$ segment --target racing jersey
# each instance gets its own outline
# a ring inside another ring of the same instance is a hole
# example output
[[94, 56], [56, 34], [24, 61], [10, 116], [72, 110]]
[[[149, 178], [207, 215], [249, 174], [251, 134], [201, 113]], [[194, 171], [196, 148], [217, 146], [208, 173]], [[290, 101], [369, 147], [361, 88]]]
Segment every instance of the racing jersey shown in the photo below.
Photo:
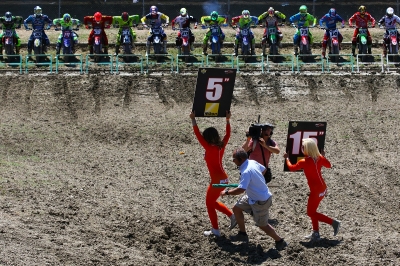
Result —
[[127, 21], [124, 21], [121, 16], [113, 16], [113, 20], [112, 24], [118, 24], [120, 29], [121, 29], [124, 27], [132, 27], [134, 23], [135, 24], [139, 24], [140, 23], [140, 19], [139, 15], [132, 15], [130, 16], [129, 16]]
[[[336, 26], [337, 22], [341, 22], [343, 27], [345, 21], [338, 15], [336, 14], [333, 18], [329, 13], [325, 15], [319, 20], [319, 23], [320, 27], [324, 27], [331, 30], [336, 29]], [[325, 27], [324, 25], [325, 23]]]
[[48, 24], [48, 28], [50, 28], [52, 25], [52, 20], [46, 15], [42, 15], [39, 17], [34, 16], [36, 15], [31, 15], [26, 19], [24, 21], [24, 25], [25, 29], [29, 29], [28, 24], [31, 24], [33, 29], [36, 30], [44, 30], [45, 26], [45, 24]]
[[74, 24], [78, 26], [76, 27], [79, 27], [81, 23], [78, 19], [71, 19], [69, 23], [67, 23], [62, 19], [64, 18], [58, 18], [53, 20], [53, 24], [56, 25], [58, 24], [61, 25], [62, 30], [72, 30]]
[[301, 27], [308, 27], [311, 25], [309, 24], [315, 25], [316, 21], [316, 18], [310, 14], [308, 13], [298, 13], [290, 17], [290, 23], [298, 22], [297, 26], [300, 28]]
[[203, 24], [216, 25], [220, 25], [224, 23], [226, 19], [225, 17], [219, 16], [218, 15], [218, 19], [215, 21], [211, 20], [211, 16], [204, 16], [202, 17], [201, 18], [201, 23]]
[[260, 21], [264, 19], [265, 19], [265, 26], [268, 27], [278, 27], [278, 19], [282, 19], [282, 21], [285, 21], [286, 17], [284, 14], [278, 11], [276, 11], [274, 12], [274, 16], [270, 17], [268, 11], [263, 13], [259, 16], [258, 15], [258, 20]]
[[380, 25], [384, 25], [386, 29], [396, 29], [396, 23], [400, 24], [400, 18], [396, 15], [391, 16], [393, 17], [389, 17], [386, 15], [380, 19], [378, 23]]
[[232, 25], [238, 25], [239, 29], [240, 28], [250, 27], [251, 25], [252, 24], [257, 25], [258, 21], [258, 17], [254, 16], [249, 16], [249, 18], [244, 18], [243, 15], [239, 15], [241, 16], [233, 17], [232, 20]]
[[5, 19], [7, 18], [3, 17], [0, 17], [0, 22], [2, 25], [2, 29], [5, 30], [15, 30], [15, 28], [19, 28], [23, 22], [23, 17], [19, 16], [12, 16], [12, 18], [10, 22], [6, 22]]
[[156, 17], [152, 17], [154, 16], [150, 13], [145, 16], [141, 18], [141, 21], [144, 25], [148, 20], [151, 27], [161, 27], [162, 23], [162, 20], [165, 20], [165, 23], [169, 24], [169, 17], [166, 15], [160, 12], [157, 12]]
[[186, 28], [190, 27], [190, 23], [192, 22], [196, 24], [194, 25], [197, 25], [197, 19], [192, 16], [186, 15], [188, 16], [183, 17], [180, 15], [176, 17], [176, 18], [171, 21], [171, 25], [173, 29], [175, 26], [175, 24], [178, 24], [180, 28]]
[[367, 28], [368, 26], [368, 22], [372, 22], [371, 23], [374, 28], [376, 20], [368, 13], [366, 12], [363, 17], [361, 16], [360, 12], [356, 12], [349, 20], [349, 26], [351, 27], [354, 21], [357, 28]]

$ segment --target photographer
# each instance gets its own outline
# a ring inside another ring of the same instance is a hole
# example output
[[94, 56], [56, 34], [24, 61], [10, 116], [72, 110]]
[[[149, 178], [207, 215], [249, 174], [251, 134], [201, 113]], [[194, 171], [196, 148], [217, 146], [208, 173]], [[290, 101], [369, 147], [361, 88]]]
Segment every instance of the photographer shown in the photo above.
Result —
[[277, 143], [271, 139], [273, 132], [274, 127], [270, 124], [266, 123], [267, 124], [253, 124], [246, 133], [247, 139], [242, 148], [249, 154], [249, 159], [254, 160], [263, 165], [267, 170], [264, 176], [266, 180], [266, 183], [270, 182], [272, 178], [271, 169], [270, 171], [269, 164], [270, 158], [272, 153], [279, 154], [280, 150]]

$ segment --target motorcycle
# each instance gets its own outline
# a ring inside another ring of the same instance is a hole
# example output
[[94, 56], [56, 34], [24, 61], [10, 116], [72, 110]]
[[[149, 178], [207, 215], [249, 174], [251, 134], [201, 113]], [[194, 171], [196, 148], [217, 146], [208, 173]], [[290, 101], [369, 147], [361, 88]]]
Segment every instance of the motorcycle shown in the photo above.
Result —
[[251, 46], [251, 41], [250, 31], [250, 27], [245, 27], [240, 29], [241, 43], [241, 53], [244, 57], [244, 61], [247, 62], [248, 60], [248, 56], [252, 53], [250, 52]]
[[189, 57], [191, 49], [190, 38], [190, 29], [188, 28], [180, 28], [180, 33], [182, 41], [182, 42], [181, 46], [178, 46], [178, 54], [181, 55], [181, 54], [185, 55], [185, 60], [186, 64], [189, 60]]
[[100, 28], [95, 28], [93, 29], [94, 33], [94, 36], [93, 51], [95, 55], [94, 56], [94, 61], [96, 62], [100, 62], [102, 57], [101, 55], [104, 55], [103, 49], [102, 38], [102, 29]]
[[212, 54], [215, 55], [215, 61], [218, 61], [221, 53], [220, 31], [220, 29], [219, 25], [210, 25], [209, 28], [211, 32], [210, 41], [210, 45]]
[[[79, 28], [75, 28], [71, 30], [69, 29], [65, 29], [55, 28], [55, 31], [59, 31], [62, 30], [62, 39], [61, 48], [63, 55], [70, 55], [74, 54], [74, 34], [78, 35], [73, 31], [75, 30], [79, 30]], [[70, 56], [66, 56], [63, 58], [64, 62], [68, 62], [73, 58]]]
[[397, 29], [389, 29], [387, 30], [389, 37], [390, 41], [388, 46], [387, 48], [389, 56], [391, 55], [393, 61], [395, 60], [395, 56], [393, 55], [397, 55], [399, 50], [398, 39], [398, 35]]
[[159, 55], [157, 54], [162, 54], [163, 48], [163, 39], [162, 34], [163, 36], [163, 30], [162, 26], [152, 26], [150, 32], [153, 37], [153, 44], [154, 54]]
[[359, 28], [357, 38], [358, 54], [362, 54], [361, 60], [362, 62], [366, 61], [368, 56], [367, 53], [368, 46], [367, 43], [368, 32], [367, 28]]
[[[130, 27], [125, 26], [125, 27], [122, 28], [121, 38], [120, 42], [122, 45], [122, 49], [124, 54], [128, 54], [126, 55], [132, 54], [132, 50], [134, 47], [133, 40], [132, 36], [130, 32]], [[128, 56], [123, 59], [127, 62], [130, 61], [131, 57]]]
[[33, 32], [33, 51], [35, 55], [35, 61], [36, 63], [40, 63], [45, 60], [46, 57], [44, 56], [39, 56], [37, 55], [42, 55], [46, 53], [47, 52], [47, 48], [45, 44], [45, 42], [43, 38], [43, 30], [41, 29], [34, 29]]
[[265, 38], [267, 39], [263, 42], [262, 43], [262, 50], [264, 57], [266, 54], [266, 44], [268, 43], [270, 49], [269, 52], [270, 55], [273, 55], [272, 60], [273, 62], [277, 61], [277, 59], [276, 55], [280, 54], [279, 53], [279, 50], [277, 42], [277, 37], [278, 39], [277, 32], [277, 28], [275, 27], [269, 27], [267, 31], [267, 35]]
[[304, 55], [310, 55], [311, 53], [311, 49], [309, 39], [310, 41], [309, 34], [309, 27], [300, 27], [299, 30], [300, 34], [299, 53], [301, 60], [304, 62], [308, 61], [309, 57], [310, 56], [301, 56]]
[[14, 38], [14, 34], [13, 30], [9, 29], [6, 29], [3, 36], [2, 44], [4, 48], [5, 52], [6, 55], [10, 55], [10, 57], [7, 58], [8, 61], [10, 61], [15, 58], [11, 56], [13, 55], [15, 55], [15, 53], [14, 49], [16, 45]]
[[338, 62], [339, 58], [339, 33], [338, 29], [330, 29], [329, 32], [329, 38], [328, 47], [330, 56], [332, 61], [334, 62]]

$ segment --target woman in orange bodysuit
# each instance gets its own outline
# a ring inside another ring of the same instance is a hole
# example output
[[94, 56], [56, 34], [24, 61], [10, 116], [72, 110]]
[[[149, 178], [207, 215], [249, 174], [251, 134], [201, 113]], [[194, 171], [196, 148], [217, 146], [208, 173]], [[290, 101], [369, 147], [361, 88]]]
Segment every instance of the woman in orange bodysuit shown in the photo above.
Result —
[[310, 189], [310, 193], [307, 208], [307, 215], [311, 218], [313, 231], [311, 235], [305, 236], [313, 241], [317, 241], [320, 239], [319, 230], [319, 221], [332, 225], [335, 237], [339, 231], [340, 221], [335, 220], [321, 213], [317, 213], [318, 206], [326, 194], [327, 190], [327, 187], [321, 174], [321, 167], [331, 168], [330, 162], [323, 156], [319, 152], [316, 142], [310, 138], [306, 138], [302, 140], [302, 151], [305, 157], [306, 158], [299, 160], [294, 166], [291, 163], [286, 152], [284, 155], [285, 161], [290, 171], [295, 171], [303, 169], [305, 175]]
[[236, 225], [236, 220], [231, 210], [222, 203], [217, 201], [220, 193], [225, 188], [220, 188], [212, 187], [212, 184], [228, 184], [228, 177], [222, 166], [222, 160], [226, 146], [230, 137], [230, 132], [231, 130], [229, 121], [231, 115], [228, 110], [226, 114], [226, 134], [222, 140], [222, 142], [217, 130], [213, 127], [206, 128], [201, 135], [195, 119], [195, 113], [192, 111], [190, 115], [192, 122], [194, 132], [198, 140], [205, 150], [205, 154], [204, 158], [208, 168], [210, 176], [210, 183], [207, 189], [206, 198], [206, 204], [207, 210], [212, 227], [211, 231], [205, 231], [204, 235], [208, 236], [210, 235], [221, 236], [218, 224], [217, 210], [223, 213], [229, 217], [231, 221], [230, 230]]

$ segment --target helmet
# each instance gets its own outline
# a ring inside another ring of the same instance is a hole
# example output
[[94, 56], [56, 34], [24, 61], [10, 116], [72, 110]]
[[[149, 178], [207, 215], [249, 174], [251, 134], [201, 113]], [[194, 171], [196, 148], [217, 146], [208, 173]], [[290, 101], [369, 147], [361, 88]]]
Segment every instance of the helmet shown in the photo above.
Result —
[[251, 13], [247, 10], [243, 10], [242, 13], [243, 18], [249, 18], [250, 14]]
[[270, 7], [268, 10], [269, 17], [270, 15], [271, 17], [274, 16], [275, 12], [273, 7]]
[[331, 17], [335, 17], [336, 15], [336, 9], [335, 8], [331, 8], [329, 11], [330, 18]]
[[302, 5], [302, 7], [301, 5], [299, 9], [300, 13], [307, 13], [307, 7], [305, 5]]
[[358, 9], [361, 14], [364, 15], [366, 11], [366, 7], [362, 5], [362, 7], [361, 5]]
[[127, 12], [123, 12], [121, 16], [122, 20], [126, 22], [126, 20], [127, 22], [129, 18], [129, 14]]
[[94, 18], [97, 23], [100, 23], [102, 19], [102, 14], [100, 12], [96, 12], [94, 15]]
[[12, 13], [10, 12], [6, 12], [5, 15], [5, 21], [7, 22], [11, 22], [12, 18]]
[[180, 11], [181, 16], [186, 16], [187, 15], [187, 11], [186, 8], [181, 8]]
[[216, 11], [213, 11], [210, 16], [212, 21], [217, 21], [219, 15], [218, 14]]
[[388, 17], [392, 17], [394, 13], [394, 9], [392, 7], [388, 7], [390, 8], [387, 8], [386, 13]]
[[155, 6], [151, 6], [150, 9], [150, 13], [153, 15], [157, 14], [158, 10], [159, 9]]
[[69, 23], [71, 21], [71, 17], [70, 14], [67, 13], [63, 15], [63, 20], [65, 23]]
[[40, 6], [36, 6], [34, 9], [34, 13], [36, 17], [40, 17], [42, 14], [42, 10]]

